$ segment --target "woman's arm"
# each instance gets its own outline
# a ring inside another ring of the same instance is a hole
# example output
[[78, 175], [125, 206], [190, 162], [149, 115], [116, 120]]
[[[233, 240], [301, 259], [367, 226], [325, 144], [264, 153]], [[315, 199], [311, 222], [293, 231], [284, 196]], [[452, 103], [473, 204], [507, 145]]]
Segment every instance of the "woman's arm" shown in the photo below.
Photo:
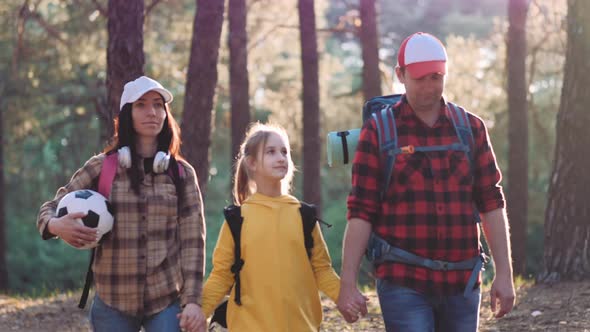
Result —
[[190, 303], [199, 304], [201, 301], [202, 285], [205, 265], [205, 249], [206, 227], [205, 223], [203, 203], [200, 190], [194, 169], [187, 163], [183, 163], [178, 166], [184, 168], [186, 176], [184, 183], [184, 197], [179, 210], [179, 231], [181, 254], [181, 267], [184, 280], [181, 296], [181, 305], [184, 306]]

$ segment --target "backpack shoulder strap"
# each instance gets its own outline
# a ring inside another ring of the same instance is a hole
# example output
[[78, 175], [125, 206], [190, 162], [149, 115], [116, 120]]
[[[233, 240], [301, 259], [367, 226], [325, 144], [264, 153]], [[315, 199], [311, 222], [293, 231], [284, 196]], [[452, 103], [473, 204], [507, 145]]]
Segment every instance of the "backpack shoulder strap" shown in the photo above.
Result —
[[312, 251], [314, 244], [312, 234], [314, 228], [317, 221], [317, 210], [315, 205], [309, 204], [304, 202], [300, 202], [300, 212], [302, 220], [305, 247], [308, 256], [311, 260]]
[[[118, 153], [117, 152], [106, 155], [101, 167], [101, 171], [99, 175], [97, 191], [109, 201], [110, 195], [113, 182], [117, 172], [118, 158]], [[88, 298], [90, 288], [93, 282], [93, 278], [92, 265], [94, 260], [95, 248], [91, 249], [89, 264], [87, 269], [85, 281], [78, 306], [80, 309], [84, 309]]]
[[461, 107], [454, 104], [455, 103], [448, 102], [448, 108], [450, 112], [452, 121], [456, 131], [461, 144], [467, 147], [466, 151], [469, 160], [472, 165], [474, 161], [475, 142], [469, 118], [467, 112]]
[[112, 185], [117, 172], [118, 158], [118, 153], [117, 152], [107, 155], [105, 158], [102, 165], [98, 183], [98, 192], [102, 195], [108, 200], [110, 196]]
[[224, 208], [223, 212], [227, 223], [230, 229], [234, 242], [234, 263], [231, 268], [231, 272], [234, 274], [235, 284], [235, 293], [234, 300], [236, 304], [241, 305], [241, 293], [240, 272], [244, 264], [244, 261], [241, 257], [241, 231], [243, 219], [240, 206], [232, 205]]
[[383, 199], [389, 185], [395, 162], [396, 155], [399, 153], [397, 131], [395, 120], [394, 112], [397, 107], [399, 107], [400, 101], [394, 105], [391, 105], [372, 115], [375, 121], [378, 135], [379, 150], [382, 156], [381, 160], [385, 162], [384, 175], [380, 190], [381, 199]]

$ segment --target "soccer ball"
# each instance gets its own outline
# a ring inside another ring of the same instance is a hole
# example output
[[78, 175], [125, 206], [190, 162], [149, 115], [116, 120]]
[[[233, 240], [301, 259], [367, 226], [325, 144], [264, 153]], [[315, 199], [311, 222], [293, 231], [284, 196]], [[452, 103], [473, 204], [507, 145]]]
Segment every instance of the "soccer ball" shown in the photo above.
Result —
[[106, 198], [99, 193], [91, 190], [84, 189], [71, 192], [64, 196], [60, 201], [57, 208], [57, 217], [61, 217], [70, 213], [82, 212], [88, 214], [84, 217], [76, 220], [81, 224], [98, 230], [98, 239], [97, 241], [78, 248], [79, 249], [89, 249], [97, 246], [103, 236], [111, 231], [114, 220], [112, 207]]

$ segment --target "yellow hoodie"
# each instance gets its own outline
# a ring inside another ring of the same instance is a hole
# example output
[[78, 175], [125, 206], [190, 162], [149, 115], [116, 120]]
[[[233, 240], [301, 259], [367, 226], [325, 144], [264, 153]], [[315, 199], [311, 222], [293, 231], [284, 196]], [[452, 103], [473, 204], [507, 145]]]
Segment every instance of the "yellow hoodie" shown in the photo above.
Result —
[[[306, 254], [301, 216], [299, 211], [300, 203], [295, 197], [288, 195], [269, 197], [257, 193], [248, 198], [241, 206], [243, 221], [241, 237], [241, 254], [245, 263], [240, 273], [241, 283], [241, 307], [234, 303], [234, 289], [232, 289], [228, 307], [227, 319], [229, 331], [293, 332], [318, 331], [322, 320], [322, 310], [318, 289], [324, 293], [336, 303], [341, 281], [331, 266], [331, 260], [318, 224], [312, 232], [314, 243], [311, 260]], [[208, 318], [234, 284], [234, 277], [230, 270], [231, 266], [234, 262], [234, 242], [228, 225], [224, 221], [213, 255], [213, 269], [204, 286], [203, 295], [203, 311]]]

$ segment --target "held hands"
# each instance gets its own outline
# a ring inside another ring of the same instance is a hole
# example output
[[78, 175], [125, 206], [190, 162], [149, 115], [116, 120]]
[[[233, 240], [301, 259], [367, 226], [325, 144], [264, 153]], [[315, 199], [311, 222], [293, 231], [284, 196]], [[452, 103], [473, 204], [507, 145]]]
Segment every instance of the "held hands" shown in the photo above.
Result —
[[194, 303], [188, 303], [180, 314], [177, 315], [180, 321], [179, 324], [182, 331], [189, 332], [206, 332], [206, 319], [202, 311], [200, 306]]
[[87, 215], [84, 213], [78, 212], [68, 214], [59, 218], [52, 218], [47, 225], [47, 230], [51, 233], [59, 237], [72, 246], [76, 248], [80, 248], [88, 244], [96, 242], [98, 238], [97, 230], [84, 226], [75, 220]]
[[[498, 277], [493, 281], [490, 292], [490, 298], [491, 308], [492, 312], [495, 312], [495, 317], [499, 319], [511, 311], [514, 305], [515, 301], [515, 291], [513, 282], [511, 276], [507, 277]], [[496, 314], [496, 307], [498, 301], [500, 303], [500, 307], [498, 312]]]
[[344, 318], [348, 323], [353, 323], [357, 321], [360, 317], [364, 317], [367, 313], [367, 304], [368, 298], [363, 295], [356, 286], [347, 286], [341, 285], [340, 291], [337, 303], [337, 307], [340, 312]]

